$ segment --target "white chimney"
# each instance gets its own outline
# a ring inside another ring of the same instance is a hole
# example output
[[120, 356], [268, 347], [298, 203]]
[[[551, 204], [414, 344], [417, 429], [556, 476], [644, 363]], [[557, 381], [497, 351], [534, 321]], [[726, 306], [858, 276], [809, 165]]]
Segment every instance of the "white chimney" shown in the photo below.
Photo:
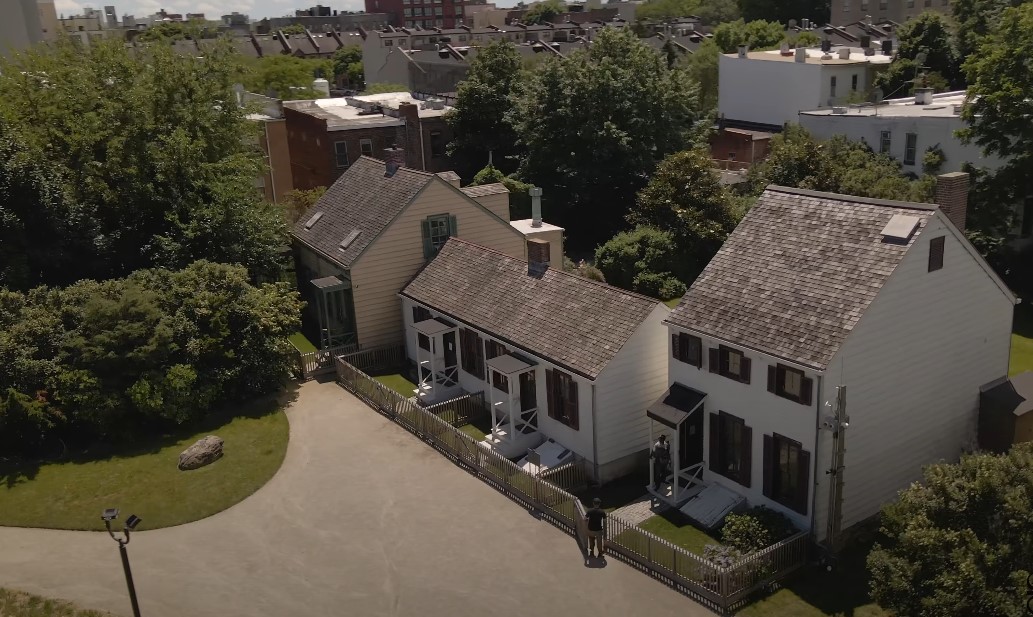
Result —
[[749, 50], [748, 46], [744, 45], [740, 45], [738, 48], [738, 57], [741, 58], [746, 58]]
[[532, 227], [537, 228], [542, 226], [541, 200], [542, 188], [534, 186], [532, 186], [529, 191], [532, 203]]
[[934, 88], [915, 88], [915, 105], [929, 105], [933, 103], [933, 96]]
[[322, 78], [318, 78], [313, 81], [312, 85], [312, 89], [316, 91], [322, 98], [330, 98], [330, 89], [328, 80]]
[[849, 60], [851, 52], [851, 48], [846, 47], [838, 49], [839, 60]]
[[805, 47], [797, 47], [795, 51], [795, 61], [801, 63], [806, 62], [807, 56], [807, 51]]

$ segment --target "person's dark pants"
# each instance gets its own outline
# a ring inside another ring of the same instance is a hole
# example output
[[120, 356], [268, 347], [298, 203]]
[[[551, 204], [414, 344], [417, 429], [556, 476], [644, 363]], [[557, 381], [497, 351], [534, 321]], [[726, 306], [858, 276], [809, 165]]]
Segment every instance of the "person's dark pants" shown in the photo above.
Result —
[[668, 466], [666, 462], [655, 461], [654, 464], [654, 490], [658, 490], [660, 485], [663, 483], [666, 475]]

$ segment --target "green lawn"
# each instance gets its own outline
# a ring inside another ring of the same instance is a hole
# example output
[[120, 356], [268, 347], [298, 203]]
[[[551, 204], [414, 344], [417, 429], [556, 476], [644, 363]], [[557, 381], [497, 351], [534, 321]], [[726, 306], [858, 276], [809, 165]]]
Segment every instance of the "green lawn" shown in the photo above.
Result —
[[400, 374], [388, 374], [386, 375], [376, 376], [372, 377], [377, 381], [402, 395], [407, 398], [414, 396], [416, 385]]
[[[104, 529], [99, 514], [106, 507], [119, 507], [124, 517], [135, 513], [143, 519], [140, 529], [153, 529], [181, 524], [207, 517], [240, 502], [267, 482], [279, 468], [284, 458], [288, 440], [288, 421], [275, 400], [253, 401], [242, 411], [214, 415], [190, 431], [103, 452], [99, 446], [61, 461], [14, 465], [0, 463], [0, 526], [13, 526], [95, 530]], [[197, 440], [211, 433], [225, 439], [224, 457], [210, 465], [193, 471], [180, 471], [177, 467], [179, 453]]]
[[485, 416], [470, 423], [456, 427], [461, 431], [468, 435], [477, 441], [482, 441], [491, 431], [491, 420], [490, 416]]
[[1013, 324], [1013, 333], [1011, 343], [1011, 353], [1009, 375], [1012, 376], [1027, 371], [1033, 370], [1033, 306], [1022, 303], [1016, 306]]
[[300, 331], [289, 336], [288, 339], [295, 347], [299, 352], [304, 353], [314, 352], [318, 350]]
[[704, 546], [708, 544], [718, 544], [718, 541], [697, 528], [682, 514], [674, 510], [668, 510], [663, 513], [654, 516], [639, 524], [639, 527], [656, 535], [678, 546], [698, 555], [702, 555]]
[[0, 617], [111, 617], [111, 613], [83, 609], [64, 601], [45, 598], [22, 592], [0, 588]]
[[680, 302], [682, 298], [681, 297], [677, 297], [669, 300], [664, 301], [665, 305], [672, 309], [676, 307]]

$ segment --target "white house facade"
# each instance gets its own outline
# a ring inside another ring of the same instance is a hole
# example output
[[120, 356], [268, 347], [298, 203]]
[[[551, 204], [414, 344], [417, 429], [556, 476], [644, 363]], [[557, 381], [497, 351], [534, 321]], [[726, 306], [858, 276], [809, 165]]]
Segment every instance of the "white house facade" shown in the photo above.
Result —
[[[701, 453], [703, 484], [726, 487], [752, 505], [764, 505], [781, 512], [819, 541], [877, 513], [899, 490], [921, 477], [922, 466], [942, 460], [956, 460], [963, 450], [974, 447], [980, 387], [1007, 374], [1013, 309], [1016, 299], [954, 225], [958, 204], [934, 205], [884, 201], [769, 186], [669, 317], [669, 383], [697, 392], [698, 408], [681, 410], [686, 418], [702, 413], [703, 431], [687, 449]], [[961, 174], [949, 174], [942, 182], [963, 186]], [[944, 189], [944, 201], [960, 195]]]
[[432, 404], [468, 392], [483, 392], [492, 409], [492, 428], [483, 445], [515, 459], [550, 438], [589, 462], [600, 482], [616, 478], [642, 462], [649, 443], [649, 424], [641, 411], [667, 387], [667, 365], [664, 350], [666, 331], [662, 324], [670, 310], [658, 301], [547, 267], [548, 243], [529, 240], [530, 263], [457, 239], [450, 239], [435, 258], [401, 291], [408, 357], [418, 366], [417, 396]]

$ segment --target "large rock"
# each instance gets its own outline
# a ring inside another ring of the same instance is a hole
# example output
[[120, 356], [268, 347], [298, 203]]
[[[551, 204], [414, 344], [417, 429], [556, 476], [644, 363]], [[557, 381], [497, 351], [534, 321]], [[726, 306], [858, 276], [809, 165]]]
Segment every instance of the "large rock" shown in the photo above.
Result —
[[209, 435], [199, 440], [181, 453], [179, 457], [178, 468], [181, 470], [193, 470], [207, 465], [219, 459], [223, 454], [223, 448], [224, 440], [218, 436]]

